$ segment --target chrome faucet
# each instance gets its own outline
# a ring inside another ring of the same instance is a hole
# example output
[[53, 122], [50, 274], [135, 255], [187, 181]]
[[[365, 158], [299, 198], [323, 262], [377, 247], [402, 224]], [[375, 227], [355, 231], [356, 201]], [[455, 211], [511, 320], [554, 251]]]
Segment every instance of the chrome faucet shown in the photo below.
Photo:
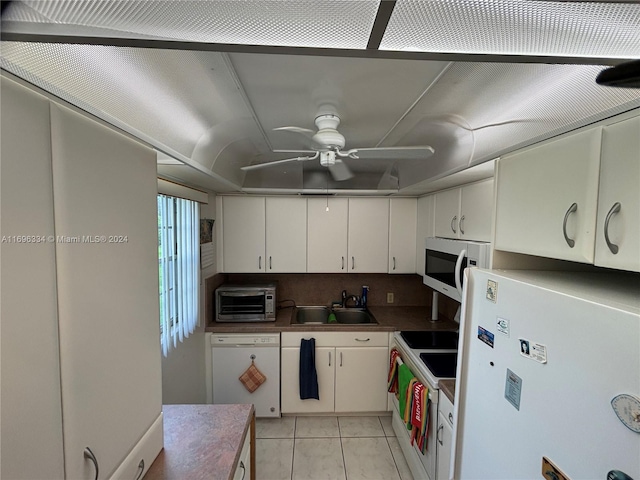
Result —
[[354, 307], [355, 306], [359, 306], [360, 302], [360, 300], [358, 296], [354, 295], [348, 295], [346, 291], [347, 290], [343, 290], [341, 295], [342, 299], [342, 308], [346, 308], [347, 306], [347, 302], [352, 299], [355, 303]]

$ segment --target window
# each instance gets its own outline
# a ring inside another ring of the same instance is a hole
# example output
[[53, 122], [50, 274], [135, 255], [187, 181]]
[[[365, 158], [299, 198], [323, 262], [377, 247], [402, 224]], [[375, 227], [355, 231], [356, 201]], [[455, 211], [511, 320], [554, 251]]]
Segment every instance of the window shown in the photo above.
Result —
[[199, 204], [193, 201], [159, 194], [157, 198], [158, 210], [158, 237], [159, 283], [161, 342], [164, 357], [180, 342], [194, 332], [198, 319], [199, 222]]

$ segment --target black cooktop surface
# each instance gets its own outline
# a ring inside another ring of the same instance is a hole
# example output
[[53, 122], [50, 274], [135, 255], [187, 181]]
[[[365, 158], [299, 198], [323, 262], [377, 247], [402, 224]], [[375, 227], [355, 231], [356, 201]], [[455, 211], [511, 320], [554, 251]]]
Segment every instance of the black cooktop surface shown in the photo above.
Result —
[[402, 337], [410, 348], [415, 349], [457, 349], [458, 343], [458, 333], [450, 331], [400, 331]]
[[456, 376], [457, 358], [457, 353], [421, 353], [420, 357], [422, 361], [436, 378], [453, 378]]

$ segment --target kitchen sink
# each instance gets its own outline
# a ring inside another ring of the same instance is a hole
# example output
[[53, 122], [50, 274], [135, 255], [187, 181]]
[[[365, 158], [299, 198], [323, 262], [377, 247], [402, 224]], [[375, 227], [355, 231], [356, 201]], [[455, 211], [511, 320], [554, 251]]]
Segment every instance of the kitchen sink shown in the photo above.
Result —
[[328, 322], [328, 318], [331, 312], [330, 308], [323, 306], [303, 306], [299, 307], [296, 307], [294, 311], [294, 317], [292, 323], [303, 324], [324, 324]]
[[[319, 324], [336, 325], [377, 325], [378, 323], [375, 319], [366, 309], [352, 308], [337, 308], [331, 309], [325, 306], [299, 306], [294, 309], [291, 325], [315, 325]], [[337, 322], [329, 322], [329, 317], [332, 312], [335, 316]]]

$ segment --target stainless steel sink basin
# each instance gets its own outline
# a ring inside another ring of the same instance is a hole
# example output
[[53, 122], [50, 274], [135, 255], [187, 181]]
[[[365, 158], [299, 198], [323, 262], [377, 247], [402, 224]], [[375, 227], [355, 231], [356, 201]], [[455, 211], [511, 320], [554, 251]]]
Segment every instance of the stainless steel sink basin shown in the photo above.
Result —
[[[377, 325], [378, 323], [375, 319], [366, 309], [350, 308], [334, 308], [333, 310], [325, 306], [299, 306], [294, 309], [292, 324], [303, 325], [325, 324], [332, 325]], [[335, 314], [336, 322], [329, 322], [328, 320], [331, 313]]]
[[337, 322], [341, 324], [377, 324], [377, 321], [371, 316], [369, 312], [363, 309], [353, 308], [346, 308], [342, 309], [334, 309], [333, 311], [336, 317]]
[[328, 322], [328, 318], [331, 311], [328, 307], [322, 306], [303, 306], [295, 308], [294, 317], [294, 322], [300, 324], [323, 324]]

